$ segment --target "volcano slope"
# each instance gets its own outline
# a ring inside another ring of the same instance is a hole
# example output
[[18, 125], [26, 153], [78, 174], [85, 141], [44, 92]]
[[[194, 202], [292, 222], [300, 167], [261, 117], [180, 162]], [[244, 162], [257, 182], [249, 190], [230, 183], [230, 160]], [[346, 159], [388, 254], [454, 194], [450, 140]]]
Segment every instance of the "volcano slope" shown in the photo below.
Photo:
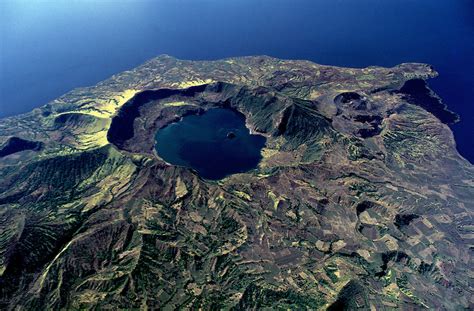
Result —
[[[391, 68], [372, 67], [359, 69], [324, 66], [305, 61], [292, 61], [263, 57], [249, 57], [212, 61], [184, 61], [161, 55], [137, 68], [116, 75], [92, 87], [76, 89], [33, 112], [0, 120], [0, 309], [234, 309], [363, 309], [429, 308], [450, 309], [473, 308], [473, 245], [474, 167], [458, 154], [448, 123], [456, 120], [456, 115], [448, 111], [424, 81], [438, 74], [427, 64], [404, 64]], [[154, 149], [156, 131], [188, 114], [199, 114], [214, 107], [229, 107], [245, 115], [248, 129], [267, 138], [258, 168], [213, 182], [199, 177], [192, 169], [170, 165], [157, 156]]]

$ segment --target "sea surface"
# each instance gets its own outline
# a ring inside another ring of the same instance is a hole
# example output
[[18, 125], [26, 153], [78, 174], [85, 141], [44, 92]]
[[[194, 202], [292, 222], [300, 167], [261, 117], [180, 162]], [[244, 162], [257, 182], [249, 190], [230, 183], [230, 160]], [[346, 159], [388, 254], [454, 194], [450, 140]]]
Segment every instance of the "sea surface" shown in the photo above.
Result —
[[1, 0], [0, 5], [0, 118], [26, 112], [51, 100], [76, 87], [92, 85], [118, 72], [132, 68], [159, 54], [169, 54], [179, 58], [195, 60], [262, 54], [289, 59], [308, 59], [321, 64], [356, 67], [373, 65], [392, 66], [404, 62], [423, 62], [432, 64], [441, 76], [430, 81], [430, 85], [443, 99], [449, 108], [461, 116], [461, 122], [452, 126], [458, 149], [465, 158], [474, 163], [474, 0], [286, 0], [238, 0], [234, 1], [208, 0], [115, 1], [71, 0]]
[[264, 136], [251, 134], [245, 124], [245, 116], [231, 109], [219, 108], [211, 109], [200, 115], [190, 115], [183, 117], [181, 121], [173, 123], [157, 131], [156, 138], [156, 151], [160, 157], [171, 164], [185, 166], [195, 169], [202, 178], [217, 180], [232, 174], [248, 171], [255, 168], [261, 159], [261, 150], [264, 146], [266, 140]]

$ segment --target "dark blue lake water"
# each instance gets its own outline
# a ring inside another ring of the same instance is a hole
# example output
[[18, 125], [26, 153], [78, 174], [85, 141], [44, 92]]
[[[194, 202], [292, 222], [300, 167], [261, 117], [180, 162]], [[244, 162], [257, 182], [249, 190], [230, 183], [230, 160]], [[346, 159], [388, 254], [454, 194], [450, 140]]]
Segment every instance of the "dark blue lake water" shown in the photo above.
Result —
[[192, 115], [186, 116], [180, 121], [169, 125], [158, 131], [156, 135], [156, 150], [159, 156], [169, 163], [194, 168], [200, 176], [209, 179], [221, 179], [228, 175], [247, 171], [256, 167], [261, 158], [260, 150], [264, 147], [266, 139], [260, 135], [251, 135], [245, 124], [245, 119], [243, 115], [230, 109], [216, 108], [208, 111], [201, 115]]
[[264, 54], [281, 58], [296, 59], [308, 59], [318, 63], [345, 66], [360, 67], [372, 65], [392, 66], [402, 62], [424, 62], [433, 64], [442, 75], [429, 83], [451, 109], [461, 115], [461, 122], [452, 126], [459, 152], [474, 163], [474, 0], [337, 0], [317, 1], [311, 0], [263, 1], [255, 0], [221, 1], [172, 0], [166, 1], [58, 1], [2, 0], [0, 6], [0, 116], [7, 116], [28, 111], [47, 102], [75, 87], [91, 85], [116, 73], [136, 66], [156, 55], [165, 53], [184, 59], [214, 59], [233, 56]]

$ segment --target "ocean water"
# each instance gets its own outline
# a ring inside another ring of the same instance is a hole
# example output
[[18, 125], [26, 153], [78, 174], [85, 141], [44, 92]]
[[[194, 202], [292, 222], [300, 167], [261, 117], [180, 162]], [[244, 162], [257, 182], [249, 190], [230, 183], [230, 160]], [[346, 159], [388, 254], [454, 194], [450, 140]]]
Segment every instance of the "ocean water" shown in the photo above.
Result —
[[181, 121], [173, 123], [157, 131], [156, 138], [156, 150], [159, 156], [169, 163], [194, 168], [201, 177], [216, 180], [232, 174], [248, 171], [255, 168], [261, 159], [261, 150], [264, 146], [266, 140], [264, 136], [251, 134], [245, 125], [245, 117], [241, 114], [230, 109], [216, 108], [207, 111], [201, 115], [191, 115], [183, 117]]
[[430, 81], [430, 85], [443, 99], [449, 108], [461, 116], [461, 122], [452, 126], [458, 149], [465, 158], [474, 163], [474, 0], [286, 0], [246, 0], [230, 1], [208, 0], [117, 1], [70, 0], [1, 0], [0, 5], [0, 117], [22, 113], [42, 105], [75, 87], [92, 85], [118, 72], [132, 68], [159, 54], [166, 53], [182, 59], [216, 59], [225, 57], [264, 54], [285, 59], [308, 59], [321, 64], [356, 67], [373, 65], [392, 66], [402, 62], [424, 62], [432, 64], [440, 72], [440, 77]]

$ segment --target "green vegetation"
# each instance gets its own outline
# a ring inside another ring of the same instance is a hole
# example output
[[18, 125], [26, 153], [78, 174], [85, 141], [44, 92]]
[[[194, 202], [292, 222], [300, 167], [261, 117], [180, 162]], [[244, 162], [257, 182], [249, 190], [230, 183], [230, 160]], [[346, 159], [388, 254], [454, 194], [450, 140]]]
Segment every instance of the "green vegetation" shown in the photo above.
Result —
[[[119, 74], [93, 87], [77, 89], [30, 113], [0, 120], [0, 309], [44, 310], [161, 309], [246, 310], [250, 309], [281, 310], [421, 308], [466, 309], [473, 304], [469, 280], [474, 195], [474, 168], [457, 154], [449, 127], [403, 93], [403, 85], [410, 79], [427, 79], [437, 75], [428, 64], [405, 64], [391, 68], [352, 69], [317, 65], [306, 61], [287, 61], [266, 57], [247, 57], [216, 61], [183, 61], [162, 55], [133, 70]], [[225, 106], [245, 114], [247, 128], [268, 138], [259, 167], [253, 171], [230, 176], [218, 181], [206, 181], [189, 169], [169, 165], [154, 154], [155, 131], [183, 116]], [[140, 101], [149, 89], [158, 90], [148, 101]]]

